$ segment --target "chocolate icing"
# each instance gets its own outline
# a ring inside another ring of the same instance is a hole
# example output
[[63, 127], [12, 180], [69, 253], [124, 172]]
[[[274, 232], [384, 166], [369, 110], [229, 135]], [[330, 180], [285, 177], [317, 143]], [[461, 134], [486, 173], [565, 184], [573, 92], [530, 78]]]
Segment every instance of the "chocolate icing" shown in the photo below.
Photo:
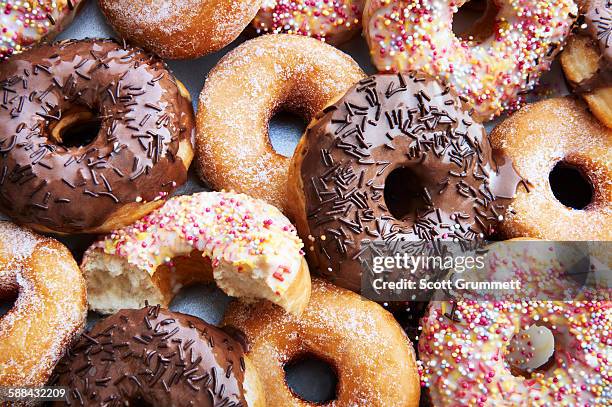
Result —
[[[170, 193], [187, 180], [185, 165], [177, 154], [180, 142], [194, 138], [194, 116], [190, 102], [180, 95], [176, 82], [162, 60], [141, 50], [109, 40], [83, 40], [62, 42], [35, 47], [0, 64], [0, 208], [19, 222], [40, 225], [55, 231], [74, 233], [101, 225], [122, 206], [128, 203], [152, 201]], [[51, 137], [52, 130], [62, 118], [70, 115], [76, 109], [91, 111], [101, 122], [100, 131], [90, 144], [78, 147], [65, 147]]]
[[[334, 105], [324, 110], [306, 132], [303, 148], [304, 155], [301, 170], [312, 249], [307, 252], [322, 274], [338, 285], [358, 291], [361, 283], [362, 263], [370, 261], [364, 252], [364, 244], [374, 241], [388, 241], [401, 238], [408, 240], [449, 240], [470, 241], [493, 234], [509, 200], [500, 198], [497, 194], [513, 195], [522, 179], [517, 176], [510, 162], [498, 168], [493, 159], [490, 145], [483, 126], [472, 119], [464, 104], [454, 92], [428, 78], [412, 74], [376, 75], [360, 82]], [[387, 207], [384, 194], [386, 179], [395, 169], [407, 168], [412, 177], [407, 188], [418, 192], [406, 202], [407, 214], [400, 219], [395, 219]]]
[[69, 387], [68, 405], [101, 406], [147, 405], [156, 406], [184, 406], [191, 405], [204, 407], [223, 406], [247, 406], [243, 390], [244, 372], [244, 351], [241, 344], [223, 331], [195, 317], [149, 306], [139, 310], [123, 310], [99, 322], [90, 332], [83, 334], [78, 342], [58, 364], [51, 381], [53, 385]]

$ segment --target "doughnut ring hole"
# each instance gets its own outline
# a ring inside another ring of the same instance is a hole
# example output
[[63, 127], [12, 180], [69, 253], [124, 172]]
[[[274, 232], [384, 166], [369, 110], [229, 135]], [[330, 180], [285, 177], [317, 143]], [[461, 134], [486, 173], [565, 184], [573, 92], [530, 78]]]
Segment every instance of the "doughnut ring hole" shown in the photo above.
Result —
[[395, 219], [402, 220], [411, 215], [416, 214], [419, 210], [427, 208], [425, 203], [421, 197], [424, 185], [422, 180], [410, 167], [399, 167], [390, 172], [385, 181], [384, 194], [385, 203], [389, 211]]
[[97, 114], [93, 112], [86, 107], [82, 106], [76, 106], [63, 114], [61, 119], [50, 128], [50, 140], [57, 145], [67, 148], [83, 147], [92, 143], [97, 137], [101, 128], [102, 120], [98, 118]]
[[592, 203], [594, 194], [594, 187], [588, 175], [580, 166], [564, 161], [559, 161], [553, 168], [549, 175], [549, 182], [552, 193], [558, 201], [567, 207], [580, 210], [586, 209]]
[[511, 367], [512, 374], [515, 376], [521, 376], [529, 379], [534, 372], [545, 372], [551, 367], [554, 361], [555, 349], [555, 338], [551, 330], [547, 327], [533, 324], [528, 328], [520, 331], [513, 336], [507, 349], [508, 351], [506, 358]]
[[452, 24], [453, 33], [460, 39], [466, 41], [471, 41], [482, 42], [493, 34], [494, 30], [495, 20], [500, 9], [493, 0], [467, 0], [460, 6], [458, 11], [453, 15]]
[[293, 358], [284, 366], [286, 384], [296, 396], [305, 401], [318, 404], [323, 404], [337, 399], [337, 389], [338, 377], [335, 368], [330, 364], [313, 353], [304, 353]]
[[296, 111], [288, 109], [281, 109], [272, 116], [268, 123], [268, 137], [275, 151], [285, 157], [291, 158], [294, 151], [307, 126], [306, 119]]

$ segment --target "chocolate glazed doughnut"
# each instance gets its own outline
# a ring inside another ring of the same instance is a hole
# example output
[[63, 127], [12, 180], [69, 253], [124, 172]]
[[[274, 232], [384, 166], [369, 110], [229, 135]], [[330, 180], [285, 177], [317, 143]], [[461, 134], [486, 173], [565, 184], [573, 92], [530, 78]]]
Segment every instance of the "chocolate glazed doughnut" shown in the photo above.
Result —
[[111, 40], [85, 40], [63, 42], [35, 47], [0, 64], [0, 209], [21, 223], [43, 232], [70, 233], [93, 233], [106, 232], [129, 224], [160, 205], [165, 197], [186, 181], [188, 167], [193, 157], [194, 117], [187, 90], [173, 78], [162, 60], [139, 49], [119, 44]]
[[311, 123], [294, 154], [289, 177], [289, 195], [296, 203], [293, 215], [300, 234], [308, 247], [306, 251], [312, 266], [336, 284], [356, 291], [360, 290], [362, 267], [371, 266], [373, 253], [368, 247], [369, 243], [405, 240], [439, 240], [469, 241], [492, 235], [503, 216], [506, 198], [512, 198], [520, 181], [509, 162], [502, 168], [496, 167], [484, 127], [473, 120], [456, 93], [432, 80], [412, 74], [377, 75], [361, 81], [336, 103], [328, 107]]
[[[122, 310], [98, 323], [89, 333], [82, 335], [80, 340], [59, 363], [50, 382], [54, 385], [68, 387], [67, 405], [92, 406], [120, 406], [137, 405], [160, 406], [185, 406], [192, 405], [204, 407], [223, 406], [263, 407], [265, 403], [262, 388], [255, 369], [245, 354], [245, 346], [220, 329], [208, 324], [196, 317], [149, 306], [139, 310]], [[54, 405], [66, 405], [63, 401]]]

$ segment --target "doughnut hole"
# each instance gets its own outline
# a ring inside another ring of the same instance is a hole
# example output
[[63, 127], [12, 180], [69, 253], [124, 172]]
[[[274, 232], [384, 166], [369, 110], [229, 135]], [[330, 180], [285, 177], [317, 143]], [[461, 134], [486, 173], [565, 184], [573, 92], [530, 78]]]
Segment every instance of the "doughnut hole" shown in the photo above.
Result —
[[77, 106], [63, 114], [61, 119], [49, 128], [50, 132], [50, 138], [55, 144], [69, 149], [87, 146], [91, 144], [97, 137], [100, 131], [102, 124], [102, 120], [98, 117], [97, 113], [92, 111], [86, 107], [82, 106]]
[[1, 293], [0, 298], [0, 318], [1, 318], [9, 312], [14, 306], [17, 299], [17, 296], [13, 293]]
[[337, 398], [337, 391], [338, 377], [334, 367], [314, 354], [306, 353], [294, 358], [290, 361], [284, 367], [286, 383], [293, 393], [302, 400], [313, 403], [321, 404], [330, 402]]
[[507, 348], [506, 360], [509, 364], [513, 375], [529, 378], [536, 372], [545, 372], [551, 367], [554, 362], [555, 350], [555, 338], [552, 331], [547, 326], [531, 325], [529, 328], [520, 330], [511, 339]]
[[549, 175], [549, 182], [551, 191], [557, 200], [566, 207], [581, 210], [585, 209], [593, 201], [594, 193], [594, 187], [586, 172], [578, 166], [567, 162], [561, 161], [555, 165]]
[[469, 0], [464, 3], [454, 15], [452, 22], [452, 28], [455, 35], [462, 40], [481, 42], [493, 34], [495, 19], [500, 8], [494, 4], [492, 0]]
[[305, 118], [294, 112], [286, 110], [281, 110], [272, 116], [268, 124], [268, 135], [271, 143], [275, 151], [285, 157], [291, 158], [294, 151], [307, 126]]
[[419, 211], [426, 208], [425, 203], [422, 198], [423, 185], [423, 181], [410, 167], [399, 167], [390, 172], [385, 181], [384, 194], [385, 203], [392, 216], [398, 220], [402, 220], [409, 216], [414, 215]]

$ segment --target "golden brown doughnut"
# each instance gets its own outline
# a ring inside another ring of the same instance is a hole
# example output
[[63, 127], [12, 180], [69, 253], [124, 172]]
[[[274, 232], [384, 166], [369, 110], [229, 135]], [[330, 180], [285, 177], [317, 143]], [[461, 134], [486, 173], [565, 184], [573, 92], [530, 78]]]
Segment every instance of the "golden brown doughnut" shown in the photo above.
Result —
[[402, 329], [392, 316], [379, 305], [349, 291], [339, 288], [321, 280], [314, 280], [311, 300], [304, 313], [299, 317], [284, 313], [282, 309], [271, 304], [262, 302], [249, 305], [235, 302], [230, 305], [224, 320], [224, 324], [240, 329], [246, 336], [250, 349], [247, 354], [256, 367], [263, 384], [268, 405], [288, 407], [314, 405], [296, 397], [287, 386], [283, 367], [297, 358], [310, 354], [328, 362], [335, 370], [338, 377], [337, 396], [329, 406], [397, 407], [418, 406], [420, 391], [415, 355], [412, 345]]
[[[520, 187], [500, 226], [503, 237], [532, 237], [547, 240], [612, 240], [612, 230], [607, 226], [612, 224], [612, 130], [601, 124], [589, 113], [585, 104], [571, 97], [550, 99], [526, 106], [497, 126], [490, 135], [494, 154], [507, 156], [520, 176], [526, 180], [527, 190]], [[556, 192], [583, 209], [576, 209], [566, 206], [558, 200], [551, 186], [551, 172], [554, 180], [561, 173], [560, 183], [575, 188], [566, 192]], [[581, 194], [576, 188], [578, 184], [584, 186]]]
[[193, 59], [220, 50], [236, 39], [257, 13], [262, 1], [251, 0], [102, 0], [98, 1], [101, 10], [109, 22], [124, 38], [165, 58], [172, 59]]
[[81, 331], [85, 323], [87, 308], [85, 282], [75, 261], [67, 248], [55, 240], [37, 235], [8, 222], [0, 222], [0, 298], [7, 299], [17, 298], [13, 307], [8, 313], [0, 318], [0, 386], [43, 386], [50, 376], [54, 367], [77, 334]]
[[561, 56], [560, 61], [566, 77], [570, 83], [574, 92], [582, 96], [595, 116], [607, 126], [612, 128], [612, 37], [610, 33], [612, 29], [612, 2], [605, 0], [586, 0], [581, 8], [585, 19], [585, 24], [570, 38]]
[[352, 58], [329, 45], [308, 37], [285, 34], [260, 36], [245, 43], [225, 56], [209, 74], [199, 102], [196, 143], [197, 167], [201, 177], [216, 189], [236, 190], [267, 201], [283, 210], [287, 209], [286, 190], [287, 176], [290, 159], [279, 154], [273, 149], [268, 136], [268, 122], [278, 111], [291, 111], [308, 120], [365, 76], [363, 72]]

